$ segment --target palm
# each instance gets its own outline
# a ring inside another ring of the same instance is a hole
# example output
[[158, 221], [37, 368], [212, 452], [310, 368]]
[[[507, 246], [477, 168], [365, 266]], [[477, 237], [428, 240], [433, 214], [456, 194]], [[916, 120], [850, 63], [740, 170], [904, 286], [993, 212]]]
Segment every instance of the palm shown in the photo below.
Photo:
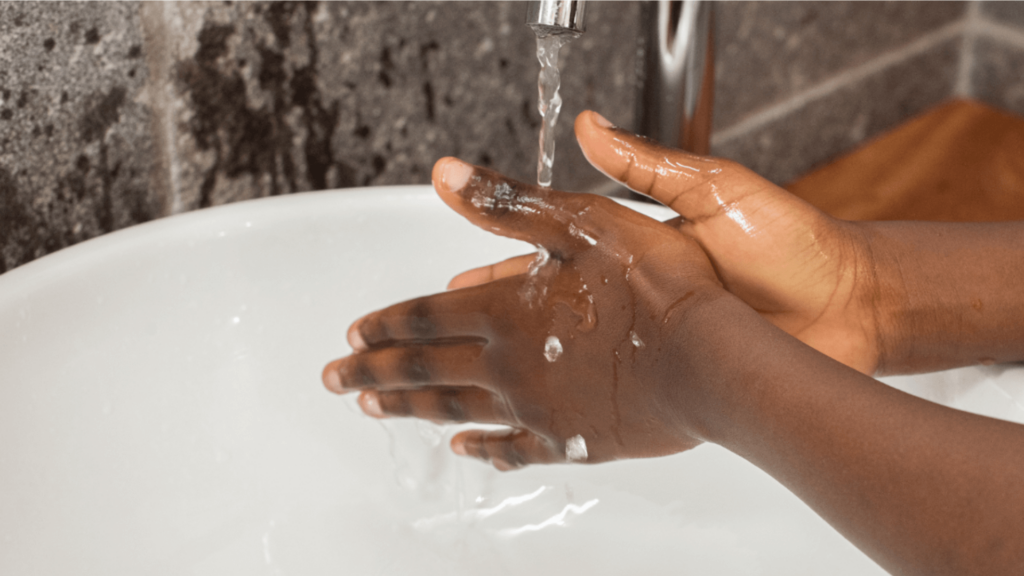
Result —
[[731, 166], [721, 174], [715, 187], [723, 191], [714, 193], [699, 205], [680, 206], [677, 210], [684, 215], [674, 223], [678, 228], [696, 239], [706, 251], [724, 285], [775, 325], [822, 352], [863, 372], [872, 372], [877, 362], [871, 318], [863, 318], [862, 295], [860, 291], [867, 269], [855, 230], [847, 224], [833, 219], [788, 193], [741, 167]]

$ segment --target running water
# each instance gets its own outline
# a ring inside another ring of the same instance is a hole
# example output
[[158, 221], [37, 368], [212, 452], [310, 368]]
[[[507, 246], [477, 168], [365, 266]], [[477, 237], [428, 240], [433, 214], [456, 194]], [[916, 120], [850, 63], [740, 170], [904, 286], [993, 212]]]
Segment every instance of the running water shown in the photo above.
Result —
[[537, 172], [539, 185], [543, 187], [551, 187], [555, 145], [555, 126], [563, 103], [559, 94], [560, 78], [558, 63], [560, 48], [575, 37], [573, 34], [553, 33], [547, 30], [537, 29], [537, 57], [541, 66], [538, 82], [538, 90], [539, 94], [538, 109], [542, 118], [539, 140], [539, 150]]

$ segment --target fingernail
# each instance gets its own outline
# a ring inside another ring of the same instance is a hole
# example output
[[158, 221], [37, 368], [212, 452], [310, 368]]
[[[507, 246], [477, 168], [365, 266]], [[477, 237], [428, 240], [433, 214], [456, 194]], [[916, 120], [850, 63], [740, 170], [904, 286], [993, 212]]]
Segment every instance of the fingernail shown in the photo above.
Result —
[[363, 320], [359, 320], [350, 327], [347, 333], [347, 339], [349, 344], [353, 350], [359, 352], [367, 350], [368, 347], [360, 332], [359, 328]]
[[454, 441], [454, 438], [451, 444], [451, 448], [454, 453], [461, 456], [466, 456], [467, 453], [464, 441]]
[[593, 118], [595, 123], [599, 126], [603, 128], [614, 128], [613, 124], [600, 114], [596, 112], [593, 112]]
[[441, 183], [447, 192], [456, 192], [465, 187], [473, 172], [472, 166], [454, 158], [449, 158], [442, 168]]
[[335, 368], [324, 372], [324, 382], [327, 388], [331, 390], [339, 393], [343, 391], [341, 385], [340, 376]]
[[358, 402], [363, 411], [368, 415], [377, 418], [381, 418], [385, 417], [381, 406], [379, 397], [377, 393], [373, 391], [365, 391], [358, 397]]

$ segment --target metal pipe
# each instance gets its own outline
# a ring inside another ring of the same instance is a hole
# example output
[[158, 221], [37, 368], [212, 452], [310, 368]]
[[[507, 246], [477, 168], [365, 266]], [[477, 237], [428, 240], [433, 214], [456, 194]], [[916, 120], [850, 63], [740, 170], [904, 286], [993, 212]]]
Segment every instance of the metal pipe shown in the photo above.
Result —
[[713, 101], [714, 63], [711, 2], [698, 0], [671, 1], [660, 0], [646, 6], [641, 27], [638, 69], [636, 121], [637, 132], [663, 144], [699, 154], [709, 154]]

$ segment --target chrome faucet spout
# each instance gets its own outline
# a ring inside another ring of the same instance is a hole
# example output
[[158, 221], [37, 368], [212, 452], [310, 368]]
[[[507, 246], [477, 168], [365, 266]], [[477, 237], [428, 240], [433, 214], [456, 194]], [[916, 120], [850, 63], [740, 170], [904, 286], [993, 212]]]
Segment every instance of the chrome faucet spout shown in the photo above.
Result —
[[586, 0], [533, 0], [528, 3], [526, 23], [540, 36], [552, 34], [569, 34], [577, 36], [585, 32], [584, 16], [586, 4]]
[[642, 23], [641, 44], [638, 56], [638, 83], [636, 117], [637, 132], [664, 144], [698, 154], [709, 154], [713, 100], [714, 68], [712, 21], [712, 2], [697, 0], [673, 1], [662, 0], [647, 5], [646, 21]]

